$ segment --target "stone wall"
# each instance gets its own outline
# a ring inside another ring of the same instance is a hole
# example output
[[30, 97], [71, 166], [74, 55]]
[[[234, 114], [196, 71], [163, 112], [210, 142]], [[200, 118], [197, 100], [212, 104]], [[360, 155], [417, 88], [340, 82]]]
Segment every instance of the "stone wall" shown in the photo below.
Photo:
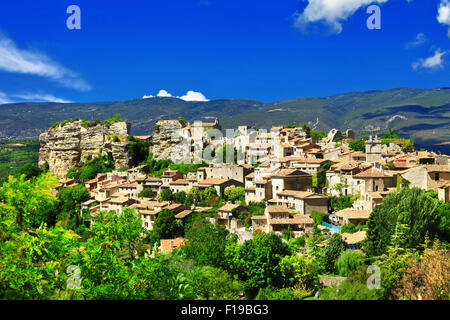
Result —
[[[50, 128], [39, 136], [40, 143], [39, 162], [39, 166], [43, 166], [47, 162], [49, 166], [50, 172], [59, 177], [65, 177], [68, 171], [76, 164], [85, 160], [90, 155], [97, 156], [101, 148], [104, 152], [111, 151], [115, 164], [116, 168], [128, 167], [130, 160], [128, 153], [126, 138], [130, 130], [130, 124], [122, 121], [114, 123], [109, 127], [100, 124], [94, 127], [88, 128], [81, 127], [82, 120], [69, 123], [67, 123], [62, 127]], [[114, 134], [126, 141], [124, 142], [114, 142], [107, 136]]]

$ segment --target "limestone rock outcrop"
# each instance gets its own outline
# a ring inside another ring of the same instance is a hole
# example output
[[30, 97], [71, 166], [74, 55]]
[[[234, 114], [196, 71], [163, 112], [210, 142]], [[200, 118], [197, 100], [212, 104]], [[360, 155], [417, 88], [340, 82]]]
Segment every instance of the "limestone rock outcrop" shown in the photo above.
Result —
[[110, 137], [114, 135], [125, 138], [129, 134], [130, 128], [130, 124], [123, 121], [113, 123], [109, 127], [101, 124], [88, 128], [82, 127], [82, 120], [70, 122], [64, 125], [49, 129], [40, 135], [39, 166], [43, 166], [47, 161], [50, 172], [59, 177], [65, 177], [68, 171], [76, 164], [86, 160], [89, 155], [96, 156], [101, 151], [106, 152], [111, 151], [114, 160], [116, 168], [125, 167], [129, 165], [130, 159], [127, 147], [129, 142], [113, 142]]
[[180, 121], [177, 119], [164, 119], [160, 120], [156, 123], [153, 135], [153, 145], [150, 150], [153, 154], [154, 159], [159, 160], [173, 160], [174, 156], [174, 152], [178, 153], [177, 149], [177, 145], [179, 145], [183, 135], [182, 133], [182, 129], [187, 129], [187, 125], [184, 121]]

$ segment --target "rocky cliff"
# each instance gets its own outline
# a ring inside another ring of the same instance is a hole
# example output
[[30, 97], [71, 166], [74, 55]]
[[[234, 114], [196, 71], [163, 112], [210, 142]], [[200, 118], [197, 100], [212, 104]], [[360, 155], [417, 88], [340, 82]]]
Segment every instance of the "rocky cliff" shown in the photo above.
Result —
[[123, 121], [116, 122], [108, 126], [100, 124], [87, 128], [82, 126], [82, 120], [71, 122], [52, 128], [41, 134], [39, 138], [41, 147], [39, 154], [39, 166], [43, 166], [47, 162], [52, 173], [59, 177], [65, 177], [70, 168], [81, 161], [85, 161], [88, 155], [96, 156], [101, 149], [104, 152], [111, 151], [115, 164], [116, 168], [120, 168], [129, 166], [130, 158], [128, 154], [128, 142], [114, 142], [111, 137], [115, 135], [124, 138], [129, 134], [130, 128], [130, 124]]
[[173, 160], [177, 157], [175, 153], [179, 153], [178, 149], [180, 142], [180, 137], [184, 136], [183, 131], [188, 132], [188, 125], [185, 121], [181, 121], [177, 119], [164, 119], [158, 121], [154, 127], [153, 140], [153, 145], [150, 150], [153, 154], [154, 159], [159, 160]]

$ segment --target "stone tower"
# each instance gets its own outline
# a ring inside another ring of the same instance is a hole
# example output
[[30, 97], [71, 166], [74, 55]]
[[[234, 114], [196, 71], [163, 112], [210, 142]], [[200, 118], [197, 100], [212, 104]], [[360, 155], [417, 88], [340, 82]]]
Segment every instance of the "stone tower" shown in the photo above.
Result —
[[366, 156], [366, 162], [376, 162], [381, 160], [381, 142], [378, 138], [376, 134], [374, 137], [372, 136], [369, 137], [369, 141], [368, 139], [365, 143]]

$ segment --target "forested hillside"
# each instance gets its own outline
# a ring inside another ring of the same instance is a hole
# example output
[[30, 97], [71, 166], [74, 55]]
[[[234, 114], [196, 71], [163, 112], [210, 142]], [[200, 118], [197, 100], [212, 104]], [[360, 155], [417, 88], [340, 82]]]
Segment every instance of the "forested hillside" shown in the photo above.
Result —
[[156, 121], [162, 118], [177, 118], [181, 115], [189, 121], [202, 120], [218, 117], [224, 128], [233, 128], [239, 125], [251, 125], [260, 128], [270, 128], [271, 126], [295, 122], [315, 125], [318, 130], [329, 130], [335, 127], [344, 130], [351, 127], [359, 136], [367, 135], [371, 132], [383, 132], [388, 128], [397, 128], [400, 135], [414, 138], [422, 147], [448, 152], [450, 145], [435, 146], [435, 144], [449, 141], [450, 131], [450, 92], [449, 88], [429, 89], [408, 89], [404, 88], [381, 91], [370, 91], [340, 94], [326, 97], [305, 97], [267, 103], [254, 100], [234, 99], [213, 100], [206, 102], [187, 102], [178, 98], [161, 97], [121, 101], [82, 103], [20, 103], [0, 105], [0, 139], [35, 139], [53, 123], [70, 118], [94, 119], [104, 120], [118, 113], [132, 122], [132, 134], [139, 135], [150, 134]]

